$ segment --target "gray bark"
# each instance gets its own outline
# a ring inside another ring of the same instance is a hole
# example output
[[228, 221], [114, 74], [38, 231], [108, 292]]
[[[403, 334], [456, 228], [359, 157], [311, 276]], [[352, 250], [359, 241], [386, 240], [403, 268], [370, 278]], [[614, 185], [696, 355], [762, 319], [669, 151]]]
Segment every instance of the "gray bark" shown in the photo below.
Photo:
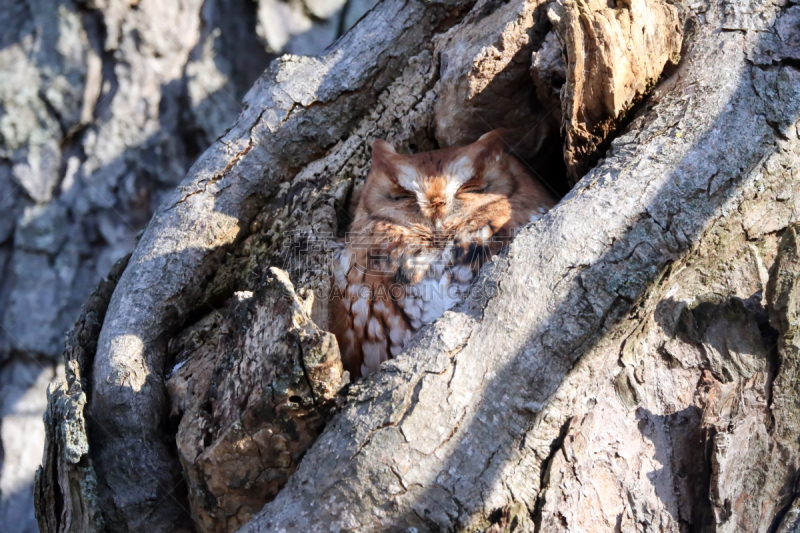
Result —
[[[800, 103], [800, 7], [791, 3], [722, 1], [676, 7], [688, 29], [682, 60], [641, 104], [600, 161], [545, 218], [524, 230], [481, 274], [477, 295], [423, 330], [403, 355], [344, 391], [346, 401], [283, 488], [241, 531], [368, 531], [639, 530], [790, 531], [796, 528], [795, 480], [800, 462], [795, 340], [796, 316], [798, 163]], [[575, 28], [543, 4], [416, 3], [385, 0], [322, 58], [281, 58], [255, 85], [235, 126], [200, 158], [148, 226], [111, 298], [91, 368], [88, 448], [79, 452], [97, 468], [97, 489], [65, 481], [38, 484], [41, 490], [86, 492], [85, 502], [98, 498], [105, 529], [173, 531], [184, 507], [178, 461], [171, 453], [165, 378], [174, 361], [169, 345], [184, 326], [237, 291], [257, 289], [266, 266], [281, 264], [287, 229], [333, 235], [340, 229], [337, 214], [367, 169], [366, 145], [374, 135], [409, 150], [469, 141], [477, 132], [507, 121], [523, 155], [534, 153], [551, 130], [545, 110], [528, 107], [527, 75], [536, 60], [568, 75], [577, 63], [567, 57], [562, 67], [545, 51], [557, 42], [574, 53], [588, 53], [566, 37]], [[320, 289], [323, 276], [299, 269], [291, 278], [298, 289]], [[43, 471], [76, 472], [55, 450]], [[562, 128], [570, 136], [576, 101], [562, 105]], [[527, 137], [516, 132], [537, 121], [546, 127]], [[553, 73], [536, 77], [540, 102], [548, 96], [540, 81], [554, 79]], [[565, 1], [559, 7], [585, 9], [591, 3]], [[58, 518], [46, 531], [69, 531]]]
[[[722, 8], [712, 4], [702, 15], [681, 67], [652, 94], [648, 108], [612, 145], [606, 156], [544, 220], [518, 236], [509, 253], [477, 283], [499, 287], [496, 297], [455, 310], [427, 329], [407, 354], [364, 383], [314, 447], [282, 493], [241, 531], [276, 530], [297, 531], [322, 530], [322, 524], [350, 530], [472, 530], [488, 527], [493, 513], [521, 501], [543, 530], [679, 530], [700, 526], [722, 531], [768, 530], [792, 501], [799, 450], [785, 444], [782, 425], [796, 442], [793, 409], [775, 412], [775, 393], [794, 398], [792, 366], [768, 361], [769, 348], [755, 322], [764, 315], [763, 288], [775, 255], [775, 234], [795, 219], [798, 112], [796, 69], [780, 62], [797, 54], [789, 33], [717, 32], [720, 23], [733, 24]], [[697, 338], [681, 341], [678, 319], [688, 311], [701, 322], [704, 300], [732, 310], [711, 312]], [[778, 28], [797, 27], [797, 7], [779, 19]]]
[[[292, 172], [319, 157], [340, 140], [376, 102], [402, 66], [436, 30], [442, 31], [464, 7], [445, 3], [415, 4], [389, 2], [378, 5], [369, 18], [374, 24], [359, 25], [341, 39], [337, 50], [319, 59], [287, 56], [275, 63], [245, 98], [245, 109], [232, 129], [196, 162], [189, 175], [159, 210], [143, 235], [111, 301], [93, 365], [92, 402], [89, 408], [93, 425], [103, 429], [95, 448], [99, 473], [107, 484], [102, 491], [109, 500], [106, 505], [120, 510], [109, 527], [145, 528], [161, 531], [181, 514], [180, 503], [169, 497], [181, 478], [164, 440], [166, 401], [163, 378], [167, 336], [193, 307], [203, 304], [204, 281], [217, 269], [234, 242], [245, 235], [250, 220]], [[315, 211], [316, 229], [330, 228], [336, 217], [332, 200]], [[365, 140], [366, 135], [351, 138], [336, 162], [340, 167]], [[430, 70], [430, 64], [422, 57], [405, 70]], [[338, 195], [346, 189], [339, 183]], [[307, 167], [306, 177], [315, 171]]]
[[[66, 331], [72, 326], [91, 290], [118, 259], [132, 250], [137, 236], [165, 195], [183, 178], [194, 159], [225, 131], [241, 110], [242, 97], [278, 52], [319, 53], [372, 6], [370, 1], [354, 0], [344, 14], [341, 0], [294, 1], [288, 10], [283, 2], [240, 0], [155, 1], [1, 0], [0, 9], [0, 281], [0, 523], [13, 524], [16, 532], [36, 531], [32, 499], [33, 474], [40, 463], [44, 432], [41, 422], [48, 385], [65, 374], [59, 360]], [[262, 24], [266, 18], [292, 30], [278, 38]]]
[[124, 257], [113, 267], [107, 278], [96, 287], [83, 307], [81, 315], [66, 340], [64, 354], [66, 373], [66, 382], [50, 389], [48, 393], [48, 407], [44, 415], [47, 442], [41, 468], [37, 471], [34, 501], [40, 531], [99, 532], [104, 530], [104, 521], [97, 489], [98, 481], [96, 472], [89, 454], [89, 433], [84, 413], [90, 376], [86, 374], [97, 349], [97, 337], [102, 326], [111, 296], [130, 257]]

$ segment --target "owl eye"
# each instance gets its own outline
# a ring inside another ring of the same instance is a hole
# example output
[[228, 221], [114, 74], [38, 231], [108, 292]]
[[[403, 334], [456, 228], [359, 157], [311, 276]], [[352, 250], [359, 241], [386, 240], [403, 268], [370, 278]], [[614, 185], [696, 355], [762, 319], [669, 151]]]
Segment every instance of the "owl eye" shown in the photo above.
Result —
[[388, 198], [393, 201], [398, 202], [396, 201], [401, 201], [411, 199], [413, 198], [413, 195], [406, 193], [389, 193]]
[[458, 192], [465, 193], [476, 194], [480, 194], [485, 193], [489, 186], [485, 186], [480, 188], [475, 187], [465, 188]]

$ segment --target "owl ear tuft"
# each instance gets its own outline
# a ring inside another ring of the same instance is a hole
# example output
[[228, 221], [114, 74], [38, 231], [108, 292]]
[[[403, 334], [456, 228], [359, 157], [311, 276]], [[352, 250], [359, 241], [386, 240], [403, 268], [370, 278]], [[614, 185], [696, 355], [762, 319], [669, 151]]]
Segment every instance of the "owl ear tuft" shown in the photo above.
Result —
[[507, 135], [507, 129], [502, 127], [493, 130], [481, 136], [475, 144], [479, 144], [485, 146], [490, 146], [505, 149], [506, 145], [504, 139]]
[[396, 154], [396, 151], [392, 145], [385, 141], [380, 139], [375, 139], [372, 144], [372, 155], [373, 159], [379, 159], [385, 156], [392, 154]]
[[481, 136], [472, 146], [474, 146], [476, 155], [481, 154], [479, 157], [493, 157], [505, 154], [511, 151], [510, 144], [505, 140], [508, 136], [508, 131], [504, 128], [498, 128], [487, 133]]

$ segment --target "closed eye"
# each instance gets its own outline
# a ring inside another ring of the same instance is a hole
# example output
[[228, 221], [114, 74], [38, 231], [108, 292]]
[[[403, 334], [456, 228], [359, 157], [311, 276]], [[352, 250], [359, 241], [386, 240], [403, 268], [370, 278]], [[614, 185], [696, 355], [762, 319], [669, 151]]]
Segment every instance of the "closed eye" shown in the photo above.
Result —
[[485, 186], [481, 188], [469, 188], [460, 190], [459, 193], [480, 194], [485, 193], [489, 186]]
[[389, 199], [396, 202], [399, 201], [408, 200], [414, 198], [414, 196], [410, 194], [401, 193], [397, 194], [392, 194], [391, 192], [388, 196]]

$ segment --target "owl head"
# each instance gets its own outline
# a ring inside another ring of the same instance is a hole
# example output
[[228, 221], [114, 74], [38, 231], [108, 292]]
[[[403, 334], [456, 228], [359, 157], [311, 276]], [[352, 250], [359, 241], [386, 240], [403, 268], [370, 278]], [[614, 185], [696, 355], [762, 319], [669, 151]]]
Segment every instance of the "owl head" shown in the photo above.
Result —
[[372, 147], [372, 166], [362, 192], [356, 213], [356, 222], [351, 230], [357, 231], [376, 219], [387, 224], [458, 235], [477, 232], [492, 236], [502, 228], [527, 223], [531, 212], [542, 206], [551, 207], [554, 203], [552, 198], [542, 186], [515, 157], [509, 154], [502, 130], [495, 130], [484, 135], [475, 142], [465, 146], [409, 155], [399, 154], [387, 141], [375, 140]]

